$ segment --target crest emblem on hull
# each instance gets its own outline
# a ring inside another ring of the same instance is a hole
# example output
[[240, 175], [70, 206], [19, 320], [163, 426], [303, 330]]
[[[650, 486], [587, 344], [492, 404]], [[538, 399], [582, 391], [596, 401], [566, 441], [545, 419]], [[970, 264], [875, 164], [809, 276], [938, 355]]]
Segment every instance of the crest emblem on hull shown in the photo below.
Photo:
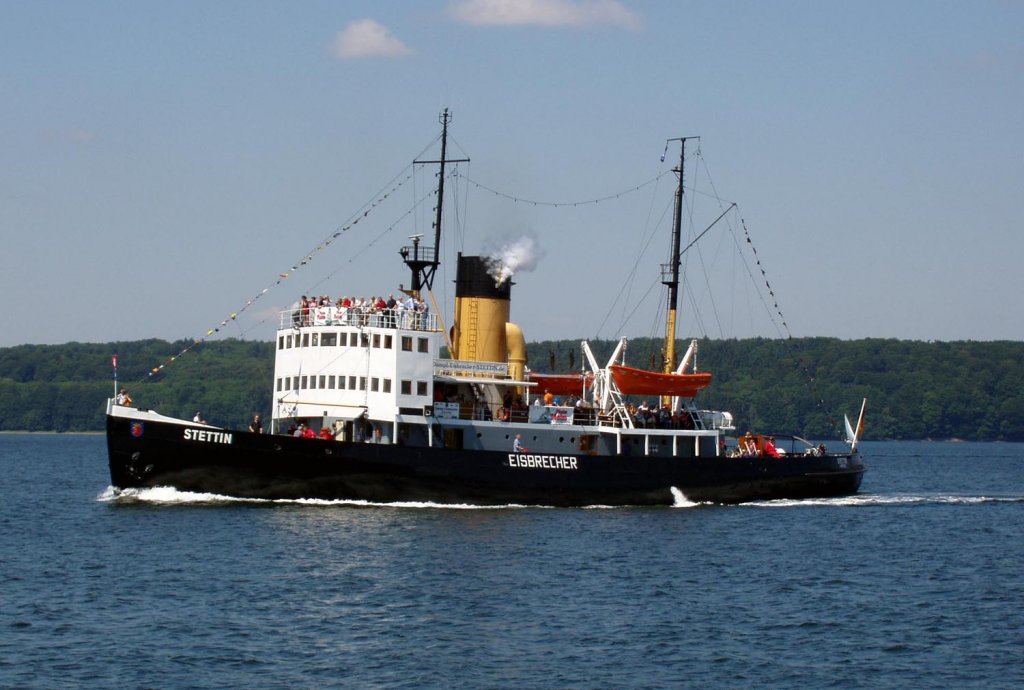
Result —
[[136, 421], [131, 423], [130, 428], [130, 432], [133, 437], [138, 438], [142, 436], [144, 432], [144, 426], [143, 422]]

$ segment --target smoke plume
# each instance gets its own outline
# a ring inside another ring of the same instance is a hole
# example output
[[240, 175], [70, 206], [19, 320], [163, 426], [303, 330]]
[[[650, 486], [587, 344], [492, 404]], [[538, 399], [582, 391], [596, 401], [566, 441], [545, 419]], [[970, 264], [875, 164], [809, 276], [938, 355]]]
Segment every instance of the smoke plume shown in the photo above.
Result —
[[517, 272], [534, 270], [543, 253], [536, 245], [532, 238], [524, 236], [506, 243], [495, 251], [491, 251], [485, 261], [488, 268], [488, 274], [494, 278], [496, 286], [499, 286], [512, 277]]

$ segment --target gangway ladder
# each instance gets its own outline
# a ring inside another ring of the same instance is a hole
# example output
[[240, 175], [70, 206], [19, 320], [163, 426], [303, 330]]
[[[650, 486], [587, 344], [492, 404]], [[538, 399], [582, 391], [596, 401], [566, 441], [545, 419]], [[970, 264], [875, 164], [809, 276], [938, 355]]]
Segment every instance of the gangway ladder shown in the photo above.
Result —
[[702, 417], [698, 412], [698, 410], [692, 398], [683, 404], [685, 409], [692, 419], [695, 429], [700, 430], [707, 430]]

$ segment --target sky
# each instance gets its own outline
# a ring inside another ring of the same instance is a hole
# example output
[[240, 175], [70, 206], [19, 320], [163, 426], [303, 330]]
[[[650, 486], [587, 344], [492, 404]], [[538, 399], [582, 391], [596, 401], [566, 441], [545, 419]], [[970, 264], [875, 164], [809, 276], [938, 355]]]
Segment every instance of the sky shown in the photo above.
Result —
[[[684, 224], [687, 239], [702, 233], [725, 208], [733, 209], [684, 254], [680, 337], [818, 336], [926, 340], [1024, 340], [1024, 29], [1024, 3], [1016, 0], [809, 2], [601, 0], [242, 1], [20, 2], [0, 1], [0, 346], [166, 338], [272, 338], [278, 312], [303, 294], [364, 296], [393, 293], [410, 279], [397, 251], [416, 233], [430, 236], [436, 168], [411, 162], [437, 159], [440, 111], [452, 113], [448, 156], [471, 160], [449, 168], [442, 255], [485, 254], [525, 238], [533, 247], [532, 263], [514, 275], [512, 315], [529, 340], [657, 335], [665, 316], [659, 265], [667, 261], [679, 143], [666, 140], [688, 136]], [[453, 271], [443, 269], [434, 286], [444, 317], [451, 314]]]

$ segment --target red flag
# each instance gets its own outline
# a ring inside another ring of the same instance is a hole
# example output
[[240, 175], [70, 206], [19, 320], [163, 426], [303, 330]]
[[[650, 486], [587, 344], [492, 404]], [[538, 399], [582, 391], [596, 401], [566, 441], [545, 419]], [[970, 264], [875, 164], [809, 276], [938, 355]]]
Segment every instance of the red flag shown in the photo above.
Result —
[[117, 367], [117, 359], [118, 357], [116, 353], [112, 355], [112, 364], [114, 369], [118, 368]]

